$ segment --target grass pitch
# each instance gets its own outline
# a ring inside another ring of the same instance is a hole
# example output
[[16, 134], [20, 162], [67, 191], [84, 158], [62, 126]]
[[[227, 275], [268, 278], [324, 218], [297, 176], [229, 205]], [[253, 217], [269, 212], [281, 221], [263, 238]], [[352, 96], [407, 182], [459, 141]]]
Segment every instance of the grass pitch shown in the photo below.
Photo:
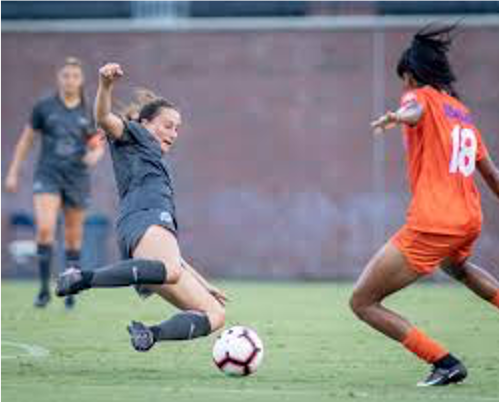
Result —
[[432, 401], [455, 402], [499, 402], [499, 316], [497, 310], [479, 300], [461, 287], [426, 285], [413, 287], [392, 298], [388, 303], [464, 359], [471, 375], [465, 384], [437, 389], [418, 389], [414, 384], [427, 374], [428, 368], [396, 344], [379, 335], [354, 318], [347, 307], [350, 285], [326, 284], [231, 282], [220, 283], [233, 299], [228, 308], [228, 325], [241, 324], [255, 327], [266, 347], [264, 361], [258, 374], [247, 378], [228, 378], [218, 372], [211, 361], [212, 337], [191, 342], [159, 344], [148, 353], [140, 354], [131, 349], [125, 327], [131, 318], [151, 323], [167, 318], [174, 310], [156, 297], [142, 302], [130, 289], [94, 290], [80, 296], [76, 310], [66, 313], [61, 300], [54, 300], [46, 310], [35, 310], [31, 304], [35, 291], [35, 283], [2, 281], [2, 396], [5, 402], [111, 402], [166, 402], [234, 402], [314, 401], [425, 402]]

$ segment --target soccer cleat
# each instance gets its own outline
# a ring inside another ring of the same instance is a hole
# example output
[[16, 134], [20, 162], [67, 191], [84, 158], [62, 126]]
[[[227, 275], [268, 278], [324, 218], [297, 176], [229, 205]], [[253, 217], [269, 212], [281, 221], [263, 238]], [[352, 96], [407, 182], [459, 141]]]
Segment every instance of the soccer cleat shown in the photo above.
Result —
[[467, 370], [462, 363], [458, 363], [449, 368], [439, 368], [434, 366], [429, 376], [423, 381], [417, 384], [418, 387], [439, 386], [443, 386], [448, 385], [454, 383], [459, 383], [463, 381], [467, 376]]
[[41, 290], [36, 297], [34, 303], [34, 307], [38, 308], [42, 308], [46, 307], [48, 303], [49, 303], [51, 298], [50, 296], [50, 292], [47, 290]]
[[88, 288], [83, 280], [83, 276], [81, 270], [74, 268], [70, 268], [60, 274], [57, 280], [55, 293], [58, 297], [62, 297], [76, 294], [83, 290]]
[[131, 337], [131, 344], [135, 350], [141, 352], [145, 352], [152, 348], [155, 343], [155, 340], [152, 332], [147, 326], [140, 322], [132, 321], [130, 325], [127, 328], [129, 333]]
[[64, 301], [65, 307], [68, 310], [70, 310], [74, 308], [76, 303], [76, 300], [74, 296], [72, 295], [68, 296], [67, 295]]

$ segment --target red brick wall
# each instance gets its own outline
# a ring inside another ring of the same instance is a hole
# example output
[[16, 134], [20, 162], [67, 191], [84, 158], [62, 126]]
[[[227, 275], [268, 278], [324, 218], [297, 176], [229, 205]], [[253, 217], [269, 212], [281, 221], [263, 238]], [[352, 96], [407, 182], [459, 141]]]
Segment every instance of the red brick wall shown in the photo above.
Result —
[[[2, 33], [2, 167], [4, 174], [16, 139], [36, 98], [50, 91], [56, 65], [66, 55], [75, 55], [85, 60], [89, 93], [94, 94], [97, 68], [106, 61], [120, 61], [127, 75], [116, 94], [126, 99], [132, 86], [145, 86], [153, 89], [180, 105], [185, 122], [177, 148], [172, 154], [176, 176], [182, 246], [186, 255], [213, 275], [280, 277], [353, 277], [376, 249], [404, 220], [404, 210], [408, 198], [404, 182], [403, 152], [399, 134], [395, 131], [383, 140], [385, 158], [378, 167], [384, 178], [383, 188], [376, 188], [372, 177], [376, 169], [374, 143], [368, 127], [374, 109], [373, 94], [373, 65], [373, 35], [370, 31], [244, 32], [34, 34]], [[459, 87], [475, 115], [491, 153], [499, 164], [499, 139], [497, 124], [499, 53], [492, 51], [499, 40], [498, 28], [466, 30], [459, 38], [452, 56], [461, 83]], [[499, 213], [497, 200], [485, 189], [483, 199], [486, 218], [476, 260], [499, 270]], [[385, 34], [386, 105], [396, 106], [400, 88], [393, 71], [398, 55], [409, 38], [407, 30], [396, 30]], [[107, 158], [95, 171], [92, 209], [115, 217], [116, 196], [110, 162]], [[13, 210], [31, 208], [31, 162], [24, 167], [22, 191], [15, 195], [2, 194], [3, 257], [9, 233], [4, 220]]]

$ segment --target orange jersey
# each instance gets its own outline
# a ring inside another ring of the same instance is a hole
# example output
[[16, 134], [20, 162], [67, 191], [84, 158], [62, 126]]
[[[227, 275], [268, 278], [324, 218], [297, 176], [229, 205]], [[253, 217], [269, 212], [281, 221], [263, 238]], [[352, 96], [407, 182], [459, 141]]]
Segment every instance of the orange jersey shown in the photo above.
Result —
[[412, 197], [407, 213], [407, 224], [410, 229], [425, 232], [454, 235], [458, 236], [480, 231], [482, 219], [480, 196], [473, 179], [476, 163], [486, 155], [487, 151], [482, 141], [480, 132], [473, 124], [469, 110], [458, 100], [429, 86], [405, 92], [401, 99], [402, 106], [416, 100], [423, 108], [423, 114], [416, 126], [404, 125], [403, 129], [407, 155], [408, 175]]

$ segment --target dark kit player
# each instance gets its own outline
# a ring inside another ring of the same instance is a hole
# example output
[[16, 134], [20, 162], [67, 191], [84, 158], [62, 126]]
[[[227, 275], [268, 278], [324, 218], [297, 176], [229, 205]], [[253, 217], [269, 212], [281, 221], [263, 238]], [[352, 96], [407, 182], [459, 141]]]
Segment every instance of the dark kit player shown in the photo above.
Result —
[[92, 271], [81, 270], [76, 267], [67, 271], [59, 277], [56, 293], [60, 296], [74, 294], [90, 288], [128, 286], [134, 285], [141, 295], [155, 293], [183, 311], [158, 325], [148, 326], [134, 320], [128, 328], [133, 346], [137, 351], [148, 351], [157, 341], [172, 340], [187, 340], [207, 335], [223, 326], [225, 319], [225, 295], [210, 284], [195, 270], [183, 260], [177, 240], [177, 227], [171, 171], [163, 158], [176, 140], [181, 122], [181, 115], [173, 105], [164, 99], [145, 94], [143, 104], [131, 108], [127, 118], [123, 119], [111, 112], [112, 94], [115, 83], [124, 73], [118, 64], [108, 64], [100, 69], [100, 81], [95, 103], [95, 113], [98, 124], [105, 130], [109, 143], [120, 201], [117, 225], [117, 235], [123, 260], [113, 265]]
[[[6, 178], [6, 190], [12, 192], [17, 191], [21, 164], [26, 158], [36, 138], [41, 137], [41, 151], [35, 168], [33, 189], [34, 195], [34, 209], [41, 287], [34, 306], [43, 307], [50, 301], [50, 288], [51, 262], [58, 215], [62, 207], [64, 213], [66, 261], [67, 265], [74, 266], [79, 264], [85, 209], [88, 205], [90, 194], [90, 178], [89, 167], [95, 165], [104, 152], [94, 126], [91, 112], [85, 103], [84, 92], [84, 78], [81, 62], [75, 58], [67, 58], [57, 73], [58, 90], [56, 94], [47, 97], [37, 102], [32, 112], [31, 121], [24, 129], [16, 147], [11, 165]], [[66, 307], [72, 307], [75, 300], [69, 296], [66, 300]]]
[[351, 298], [351, 307], [359, 318], [388, 337], [399, 342], [407, 349], [432, 366], [431, 374], [418, 386], [433, 386], [461, 382], [468, 374], [462, 362], [445, 348], [407, 320], [381, 304], [386, 297], [412, 284], [422, 277], [430, 274], [440, 267], [483, 299], [499, 308], [499, 282], [485, 271], [469, 261], [473, 247], [480, 234], [482, 221], [480, 196], [474, 182], [474, 174], [477, 170], [499, 199], [499, 171], [489, 156], [478, 129], [474, 126], [470, 111], [459, 99], [453, 86], [455, 78], [447, 58], [452, 28], [424, 29], [414, 36], [411, 46], [402, 54], [396, 71], [403, 81], [405, 92], [402, 97], [401, 106], [396, 112], [388, 112], [373, 123], [373, 129], [380, 131], [402, 124], [406, 147], [409, 178], [412, 197], [406, 216], [406, 223], [371, 260], [358, 280]]

